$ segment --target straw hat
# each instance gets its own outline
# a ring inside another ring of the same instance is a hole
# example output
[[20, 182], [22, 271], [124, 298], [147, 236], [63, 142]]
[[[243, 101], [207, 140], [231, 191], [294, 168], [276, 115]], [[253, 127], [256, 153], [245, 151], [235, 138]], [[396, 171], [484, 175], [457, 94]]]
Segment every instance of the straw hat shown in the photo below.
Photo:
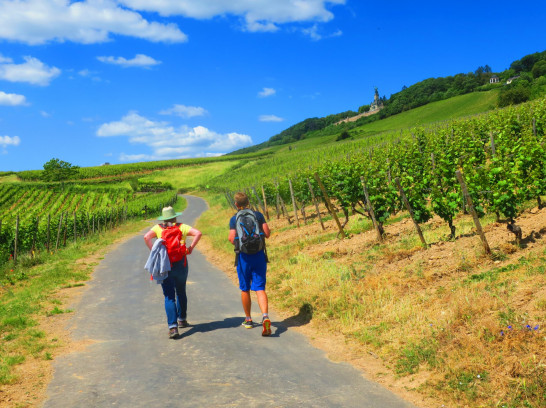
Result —
[[167, 220], [175, 218], [178, 216], [179, 216], [183, 213], [181, 212], [175, 212], [173, 208], [170, 206], [168, 207], [164, 207], [162, 210], [162, 215], [158, 217], [158, 220]]

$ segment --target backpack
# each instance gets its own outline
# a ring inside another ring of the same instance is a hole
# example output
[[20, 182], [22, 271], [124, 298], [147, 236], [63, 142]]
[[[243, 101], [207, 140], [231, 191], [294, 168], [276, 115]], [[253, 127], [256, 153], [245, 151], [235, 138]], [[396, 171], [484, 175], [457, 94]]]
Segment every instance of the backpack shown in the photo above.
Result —
[[254, 254], [264, 249], [264, 240], [262, 236], [256, 216], [251, 209], [245, 209], [239, 211], [236, 216], [236, 230], [237, 234], [236, 237], [239, 251], [248, 254]]
[[159, 225], [162, 229], [161, 237], [164, 241], [163, 243], [166, 247], [169, 259], [171, 264], [178, 261], [185, 260], [184, 265], [186, 265], [186, 247], [185, 243], [181, 243], [182, 233], [180, 229], [180, 224], [176, 223], [171, 226], [166, 226], [163, 224]]

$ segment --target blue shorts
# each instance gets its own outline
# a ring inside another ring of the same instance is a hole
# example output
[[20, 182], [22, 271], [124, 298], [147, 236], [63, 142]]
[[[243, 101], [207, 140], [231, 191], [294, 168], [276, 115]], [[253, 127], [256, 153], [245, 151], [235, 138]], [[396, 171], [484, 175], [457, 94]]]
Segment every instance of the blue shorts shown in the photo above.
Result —
[[239, 282], [240, 291], [246, 291], [250, 290], [255, 291], [265, 290], [267, 263], [266, 263], [264, 251], [261, 251], [255, 254], [250, 254], [240, 253], [237, 266], [237, 271]]

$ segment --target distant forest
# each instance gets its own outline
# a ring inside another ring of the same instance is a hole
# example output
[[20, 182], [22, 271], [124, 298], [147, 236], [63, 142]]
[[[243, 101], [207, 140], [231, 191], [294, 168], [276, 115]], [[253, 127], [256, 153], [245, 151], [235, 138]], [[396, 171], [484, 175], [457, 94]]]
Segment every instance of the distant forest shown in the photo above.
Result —
[[[452, 76], [426, 79], [408, 87], [404, 86], [401, 91], [391, 95], [388, 99], [384, 96], [380, 98], [383, 103], [384, 107], [379, 113], [367, 117], [363, 117], [352, 123], [351, 127], [361, 126], [366, 123], [381, 119], [434, 102], [473, 92], [500, 89], [497, 105], [501, 107], [524, 102], [538, 97], [546, 93], [546, 51], [527, 55], [522, 58], [511, 63], [510, 68], [502, 72], [494, 73], [488, 65], [478, 67], [474, 72], [462, 73]], [[348, 117], [352, 117], [369, 109], [369, 105], [364, 105], [359, 107], [358, 111], [348, 111], [319, 118], [309, 118], [290, 127], [261, 144], [238, 150], [229, 154], [239, 154], [252, 152], [271, 146], [291, 143], [303, 139], [308, 132], [324, 129]], [[498, 77], [498, 83], [489, 83], [493, 76]]]

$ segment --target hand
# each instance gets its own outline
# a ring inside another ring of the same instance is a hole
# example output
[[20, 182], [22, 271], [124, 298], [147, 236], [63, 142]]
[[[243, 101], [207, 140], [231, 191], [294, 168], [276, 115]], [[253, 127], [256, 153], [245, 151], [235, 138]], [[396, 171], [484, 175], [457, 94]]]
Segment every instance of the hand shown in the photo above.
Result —
[[186, 254], [191, 254], [192, 252], [192, 247], [190, 246], [191, 247], [187, 247], [186, 252]]

